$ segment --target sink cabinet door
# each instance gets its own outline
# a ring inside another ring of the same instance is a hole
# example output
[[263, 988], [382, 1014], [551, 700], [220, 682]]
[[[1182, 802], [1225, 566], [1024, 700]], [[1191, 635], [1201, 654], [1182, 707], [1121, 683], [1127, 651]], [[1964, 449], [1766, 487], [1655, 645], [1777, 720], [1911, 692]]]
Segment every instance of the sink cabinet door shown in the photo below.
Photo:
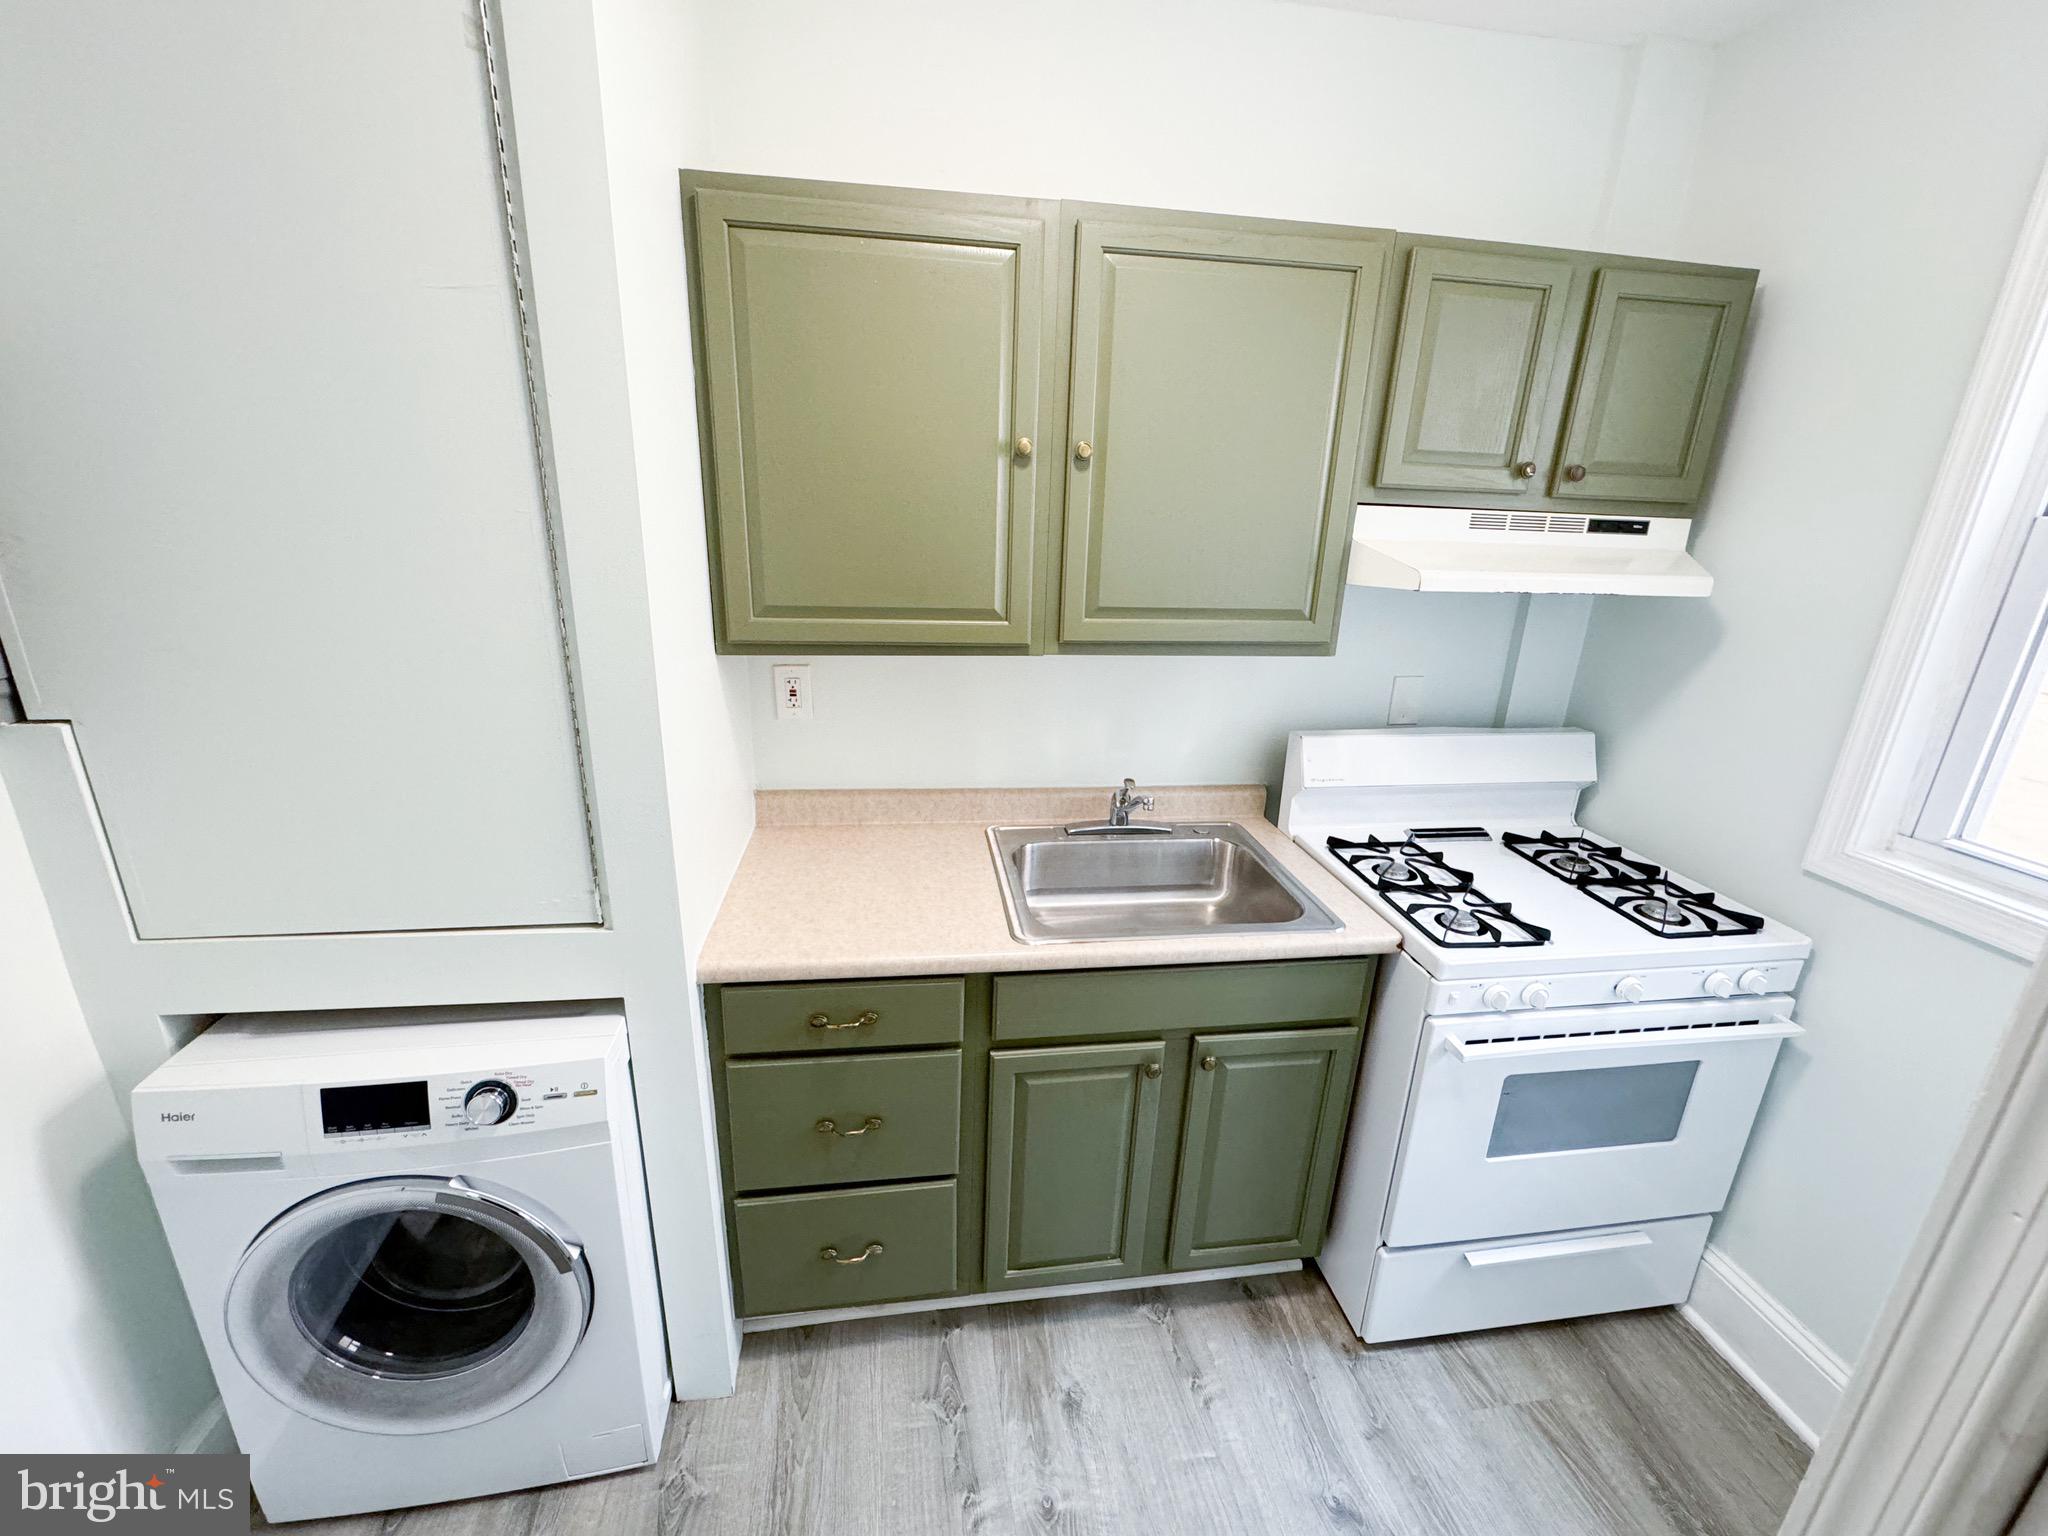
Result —
[[974, 198], [942, 206], [801, 198], [718, 188], [693, 194], [721, 643], [741, 646], [1016, 647], [1029, 643], [1036, 542], [1043, 330], [1049, 310], [1045, 219], [990, 211]]
[[1354, 1027], [1194, 1037], [1168, 1256], [1169, 1268], [1183, 1270], [1312, 1256], [1322, 1244], [1350, 1103], [1360, 1035]]
[[1164, 1045], [1148, 1042], [994, 1051], [990, 1056], [984, 1283], [987, 1289], [1108, 1279], [1142, 1273], [1144, 1240], [1151, 1193]]
[[1754, 278], [1609, 267], [1598, 272], [1587, 331], [1551, 489], [1560, 498], [1689, 503], [1699, 499], [1734, 371], [1754, 288]]
[[1226, 227], [1100, 221], [1083, 216], [1077, 230], [1059, 640], [1082, 646], [1185, 644], [1324, 646], [1333, 644], [1387, 237], [1364, 229], [1342, 236], [1283, 232], [1240, 220]]
[[1398, 344], [1376, 480], [1378, 486], [1518, 495], [1540, 488], [1535, 474], [1547, 465], [1556, 430], [1550, 381], [1565, 331], [1573, 268], [1569, 260], [1441, 247], [1418, 247], [1411, 253]]

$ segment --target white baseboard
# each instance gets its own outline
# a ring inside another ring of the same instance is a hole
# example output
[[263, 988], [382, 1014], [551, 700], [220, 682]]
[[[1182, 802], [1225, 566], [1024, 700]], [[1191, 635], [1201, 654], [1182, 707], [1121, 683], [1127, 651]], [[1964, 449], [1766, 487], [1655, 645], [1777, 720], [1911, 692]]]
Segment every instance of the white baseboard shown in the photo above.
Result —
[[216, 1397], [188, 1424], [175, 1443], [174, 1452], [179, 1455], [235, 1452], [238, 1448], [221, 1401]]
[[769, 1315], [742, 1320], [742, 1331], [749, 1333], [922, 1312], [1188, 1284], [1217, 1280], [1297, 1271], [1303, 1268], [1302, 1260], [1292, 1259], [1200, 1270], [1022, 1288], [1001, 1291]]
[[1851, 1368], [1720, 1250], [1710, 1245], [1706, 1250], [1689, 1301], [1679, 1310], [1684, 1318], [1759, 1393], [1794, 1433], [1811, 1447], [1817, 1445], [1840, 1403]]

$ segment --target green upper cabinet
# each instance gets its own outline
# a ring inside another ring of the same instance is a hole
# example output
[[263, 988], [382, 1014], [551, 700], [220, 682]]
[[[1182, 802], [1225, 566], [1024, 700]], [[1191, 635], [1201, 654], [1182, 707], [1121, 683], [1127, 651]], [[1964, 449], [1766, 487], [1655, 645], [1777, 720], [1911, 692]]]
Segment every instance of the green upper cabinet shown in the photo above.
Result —
[[1685, 503], [1699, 498], [1729, 389], [1754, 287], [1754, 278], [1605, 266], [1598, 273], [1580, 366], [1566, 421], [1553, 491], [1559, 497]]
[[1518, 495], [1531, 488], [1555, 435], [1555, 418], [1545, 414], [1564, 331], [1574, 267], [1565, 259], [1419, 245], [1411, 253], [1376, 479], [1381, 486]]
[[694, 192], [704, 407], [709, 429], [710, 494], [723, 641], [739, 645], [1025, 646], [1030, 639], [1038, 523], [1039, 429], [1049, 295], [1046, 218], [984, 210], [987, 200], [843, 201], [713, 187]]
[[1321, 1246], [1350, 1103], [1359, 1039], [1355, 1028], [1324, 1029], [1194, 1037], [1168, 1260], [1173, 1269], [1193, 1269], [1310, 1256]]
[[1143, 1272], [1143, 1247], [1152, 1180], [1164, 1045], [1152, 1042], [995, 1051], [990, 1053], [984, 1283], [989, 1288], [1115, 1278]]
[[1211, 223], [1125, 222], [1081, 216], [1076, 225], [1059, 641], [1084, 645], [1163, 644], [1324, 646], [1333, 643], [1381, 279], [1392, 237], [1371, 231], [1313, 234], [1243, 219]]

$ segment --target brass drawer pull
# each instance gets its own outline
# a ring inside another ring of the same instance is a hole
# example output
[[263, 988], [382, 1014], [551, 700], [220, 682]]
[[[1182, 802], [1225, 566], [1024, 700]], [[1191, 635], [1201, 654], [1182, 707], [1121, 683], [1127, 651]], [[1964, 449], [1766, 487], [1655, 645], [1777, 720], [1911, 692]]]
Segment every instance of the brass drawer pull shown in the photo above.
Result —
[[859, 1264], [883, 1253], [883, 1245], [878, 1242], [868, 1242], [860, 1254], [849, 1258], [841, 1258], [837, 1247], [828, 1246], [822, 1249], [820, 1256], [822, 1260], [843, 1266]]
[[815, 1126], [816, 1132], [848, 1138], [864, 1135], [881, 1128], [884, 1122], [880, 1116], [868, 1116], [857, 1129], [843, 1130], [830, 1118], [820, 1119]]
[[879, 1023], [879, 1013], [869, 1009], [842, 1023], [833, 1023], [826, 1013], [820, 1012], [811, 1014], [807, 1021], [810, 1028], [831, 1031], [855, 1029]]

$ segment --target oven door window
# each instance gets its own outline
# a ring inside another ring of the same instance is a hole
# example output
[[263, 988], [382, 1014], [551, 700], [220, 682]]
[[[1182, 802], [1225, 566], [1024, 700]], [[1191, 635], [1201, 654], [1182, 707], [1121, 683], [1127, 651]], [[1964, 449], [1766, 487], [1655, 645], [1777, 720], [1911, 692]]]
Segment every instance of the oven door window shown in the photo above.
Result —
[[1503, 1080], [1486, 1155], [1489, 1159], [1667, 1142], [1677, 1137], [1700, 1065], [1697, 1060], [1513, 1074]]

